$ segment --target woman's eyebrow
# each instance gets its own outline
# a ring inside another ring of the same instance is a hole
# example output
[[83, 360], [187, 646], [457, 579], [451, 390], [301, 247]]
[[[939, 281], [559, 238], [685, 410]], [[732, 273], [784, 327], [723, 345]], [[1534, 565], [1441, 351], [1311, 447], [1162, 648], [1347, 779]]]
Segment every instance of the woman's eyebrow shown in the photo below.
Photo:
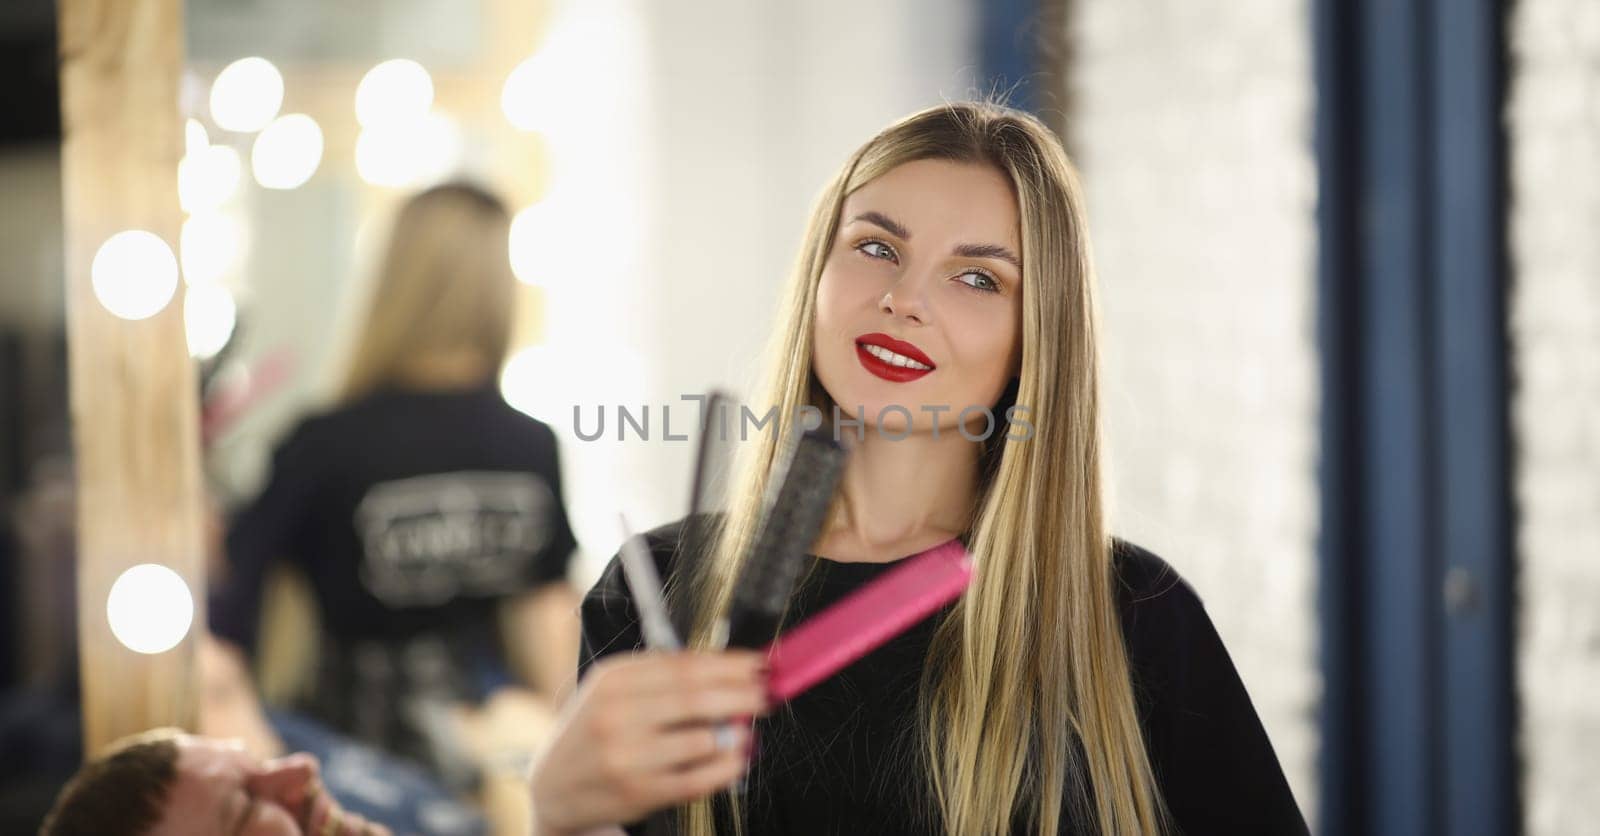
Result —
[[[1021, 270], [1021, 259], [1011, 250], [1005, 246], [994, 244], [963, 244], [954, 248], [954, 254], [962, 257], [973, 258], [993, 258], [1003, 260]], [[875, 225], [904, 240], [910, 241], [912, 235], [904, 226], [881, 212], [870, 210], [853, 217], [850, 222], [864, 221]]]
[[1022, 266], [1020, 258], [1006, 247], [994, 244], [964, 244], [956, 246], [954, 253], [959, 256], [971, 258], [993, 258], [1006, 261], [1020, 270]]
[[908, 230], [901, 224], [878, 211], [868, 211], [860, 214], [851, 219], [851, 222], [864, 221], [878, 226], [903, 240], [910, 240], [911, 236]]

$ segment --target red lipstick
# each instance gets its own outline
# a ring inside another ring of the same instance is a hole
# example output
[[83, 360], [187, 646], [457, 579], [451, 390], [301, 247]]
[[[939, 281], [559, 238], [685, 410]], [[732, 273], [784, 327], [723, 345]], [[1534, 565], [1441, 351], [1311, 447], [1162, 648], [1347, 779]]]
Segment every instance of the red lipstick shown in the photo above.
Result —
[[[856, 345], [858, 360], [865, 369], [881, 378], [893, 382], [909, 382], [920, 378], [931, 372], [936, 367], [932, 360], [915, 345], [881, 333], [869, 333], [857, 338]], [[927, 367], [921, 368], [897, 365], [876, 355], [868, 350], [868, 346], [899, 355]]]

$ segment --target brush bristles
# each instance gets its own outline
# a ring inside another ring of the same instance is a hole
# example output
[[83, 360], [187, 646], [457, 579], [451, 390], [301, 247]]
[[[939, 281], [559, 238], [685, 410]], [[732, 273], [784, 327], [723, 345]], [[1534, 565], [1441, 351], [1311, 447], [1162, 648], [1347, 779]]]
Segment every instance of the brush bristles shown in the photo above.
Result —
[[846, 451], [824, 433], [813, 431], [800, 437], [782, 484], [735, 589], [734, 603], [730, 616], [730, 645], [756, 647], [771, 641], [779, 619], [791, 595], [802, 566], [801, 559], [819, 535], [844, 468]]

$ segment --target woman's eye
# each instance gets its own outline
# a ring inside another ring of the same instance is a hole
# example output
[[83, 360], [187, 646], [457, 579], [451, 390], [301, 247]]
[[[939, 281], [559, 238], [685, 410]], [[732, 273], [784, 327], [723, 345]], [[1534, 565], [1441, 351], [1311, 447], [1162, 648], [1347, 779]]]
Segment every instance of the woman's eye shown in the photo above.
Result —
[[998, 282], [991, 276], [986, 273], [975, 271], [969, 271], [959, 276], [958, 280], [977, 290], [991, 292], [998, 291], [999, 287]]
[[877, 241], [865, 241], [857, 246], [857, 249], [869, 257], [892, 261], [896, 261], [896, 253], [890, 246], [885, 243]]

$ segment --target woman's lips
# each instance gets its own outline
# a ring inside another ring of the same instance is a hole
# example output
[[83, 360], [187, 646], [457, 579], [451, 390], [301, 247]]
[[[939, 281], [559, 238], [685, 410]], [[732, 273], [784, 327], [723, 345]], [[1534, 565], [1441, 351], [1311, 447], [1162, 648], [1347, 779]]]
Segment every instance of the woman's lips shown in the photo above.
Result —
[[928, 367], [935, 368], [936, 364], [915, 344], [878, 332], [874, 332], [860, 335], [855, 342], [859, 345], [875, 346], [902, 356]]
[[868, 351], [865, 344], [861, 342], [856, 342], [856, 351], [858, 359], [862, 366], [872, 373], [883, 379], [893, 382], [909, 382], [920, 378], [930, 373], [932, 369], [920, 369], [895, 365], [879, 358]]

